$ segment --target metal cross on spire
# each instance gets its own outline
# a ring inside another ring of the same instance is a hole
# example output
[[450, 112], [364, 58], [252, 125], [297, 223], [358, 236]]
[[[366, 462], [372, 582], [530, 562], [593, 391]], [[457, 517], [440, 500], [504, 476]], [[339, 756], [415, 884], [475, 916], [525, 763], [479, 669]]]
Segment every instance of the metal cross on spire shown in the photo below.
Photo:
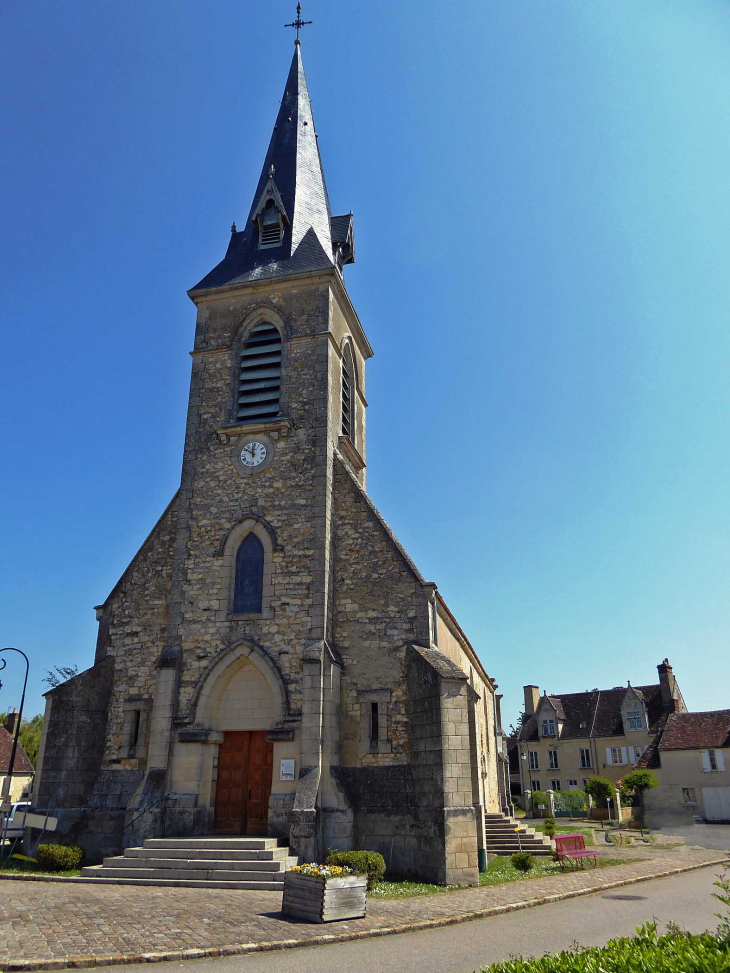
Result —
[[292, 23], [284, 25], [286, 27], [296, 28], [297, 34], [295, 43], [300, 44], [300, 30], [303, 26], [311, 24], [313, 21], [303, 21], [301, 18], [302, 7], [301, 6], [301, 2], [298, 2], [297, 7], [297, 19]]

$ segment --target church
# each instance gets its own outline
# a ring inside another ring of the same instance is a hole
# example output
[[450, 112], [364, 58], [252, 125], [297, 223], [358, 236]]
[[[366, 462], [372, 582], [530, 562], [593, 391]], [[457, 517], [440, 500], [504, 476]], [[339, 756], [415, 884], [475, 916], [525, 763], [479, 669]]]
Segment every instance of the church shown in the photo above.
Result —
[[392, 874], [449, 884], [476, 884], [485, 849], [485, 815], [503, 812], [507, 802], [497, 688], [433, 582], [422, 577], [366, 491], [366, 365], [373, 352], [345, 286], [344, 272], [355, 259], [353, 214], [332, 215], [297, 35], [291, 66], [248, 218], [239, 230], [234, 223], [224, 258], [188, 292], [197, 312], [180, 488], [105, 601], [96, 608], [99, 630], [93, 666], [49, 692], [33, 804], [58, 816], [60, 833], [82, 845], [92, 862], [155, 837], [262, 835], [279, 840], [300, 860], [323, 860], [328, 848], [380, 850]]

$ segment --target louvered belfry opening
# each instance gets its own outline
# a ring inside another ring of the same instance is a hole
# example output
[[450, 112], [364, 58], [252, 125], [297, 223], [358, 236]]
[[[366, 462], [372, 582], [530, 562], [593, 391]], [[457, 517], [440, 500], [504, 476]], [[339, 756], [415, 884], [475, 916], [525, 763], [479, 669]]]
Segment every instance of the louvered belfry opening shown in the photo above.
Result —
[[281, 243], [283, 234], [282, 232], [283, 228], [281, 216], [272, 199], [269, 199], [260, 217], [259, 230], [259, 248], [265, 248], [277, 246]]
[[263, 420], [277, 417], [279, 410], [281, 371], [281, 337], [279, 331], [273, 324], [267, 322], [254, 326], [242, 348], [237, 409], [236, 418], [250, 420]]
[[354, 379], [352, 362], [348, 348], [342, 356], [342, 434], [354, 442], [353, 433], [354, 432], [353, 411]]

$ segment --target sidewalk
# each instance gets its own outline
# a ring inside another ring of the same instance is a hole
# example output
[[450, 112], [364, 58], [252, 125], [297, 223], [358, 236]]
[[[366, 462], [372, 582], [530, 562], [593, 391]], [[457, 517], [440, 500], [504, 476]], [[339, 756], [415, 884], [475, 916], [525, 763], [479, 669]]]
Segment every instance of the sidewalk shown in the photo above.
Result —
[[8, 879], [0, 882], [0, 965], [4, 971], [61, 969], [70, 965], [77, 968], [135, 962], [197, 958], [344, 941], [446, 925], [529, 907], [728, 861], [725, 854], [704, 850], [679, 850], [630, 864], [484, 888], [396, 900], [369, 900], [366, 918], [318, 926], [290, 921], [280, 916], [281, 893], [206, 890], [120, 886]]

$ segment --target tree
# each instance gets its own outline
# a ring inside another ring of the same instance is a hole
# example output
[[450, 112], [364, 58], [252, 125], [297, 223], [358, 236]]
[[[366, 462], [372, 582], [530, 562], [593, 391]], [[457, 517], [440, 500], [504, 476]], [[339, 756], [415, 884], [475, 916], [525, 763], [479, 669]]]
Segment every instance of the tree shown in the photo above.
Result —
[[48, 684], [51, 689], [55, 688], [64, 682], [74, 677], [78, 674], [78, 666], [73, 666], [69, 667], [63, 666], [61, 667], [55, 666], [53, 670], [47, 670], [47, 676], [42, 681]]
[[523, 710], [518, 717], [516, 725], [510, 723], [508, 737], [511, 739], [517, 739], [523, 727], [526, 720], [526, 715]]
[[[599, 809], [604, 808], [608, 806], [608, 800], [613, 797], [614, 789], [614, 785], [609, 779], [598, 776], [588, 779], [584, 788], [586, 792], [596, 803]], [[601, 815], [601, 825], [603, 828], [603, 819]]]
[[[23, 718], [21, 722], [18, 737], [19, 744], [23, 747], [31, 762], [35, 767], [37, 759], [40, 743], [43, 721], [43, 715], [39, 714], [29, 719]], [[0, 725], [5, 725], [8, 713], [0, 713]]]
[[657, 787], [659, 782], [654, 773], [650, 770], [638, 769], [626, 775], [623, 780], [623, 786], [625, 790], [639, 796], [641, 811], [640, 830], [643, 838], [644, 797], [643, 796], [645, 791]]

